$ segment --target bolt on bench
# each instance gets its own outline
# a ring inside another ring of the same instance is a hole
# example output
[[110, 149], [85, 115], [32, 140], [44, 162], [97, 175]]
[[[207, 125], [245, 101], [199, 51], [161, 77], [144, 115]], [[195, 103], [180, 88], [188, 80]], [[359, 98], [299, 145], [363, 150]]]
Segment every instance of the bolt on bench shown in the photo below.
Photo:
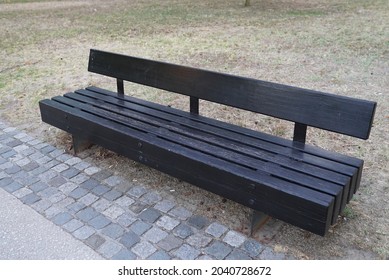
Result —
[[[133, 57], [91, 49], [88, 70], [117, 79], [117, 93], [92, 86], [39, 102], [42, 121], [73, 134], [75, 152], [87, 140], [156, 169], [249, 207], [258, 212], [266, 214], [319, 235], [325, 235], [329, 228], [337, 219], [360, 185], [363, 165], [363, 160], [322, 149], [305, 143], [307, 127], [311, 126], [367, 140], [371, 130], [376, 103], [279, 84]], [[241, 127], [199, 115], [199, 99], [206, 100], [290, 121], [295, 123], [293, 141]], [[123, 81], [128, 81], [190, 96], [190, 113], [125, 95]]]

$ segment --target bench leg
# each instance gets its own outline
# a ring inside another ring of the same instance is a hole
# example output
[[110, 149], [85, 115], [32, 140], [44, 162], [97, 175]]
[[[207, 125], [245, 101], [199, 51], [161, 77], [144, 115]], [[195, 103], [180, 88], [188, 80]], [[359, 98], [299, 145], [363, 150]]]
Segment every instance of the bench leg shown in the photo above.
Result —
[[270, 217], [266, 214], [265, 213], [254, 210], [252, 210], [251, 217], [250, 234], [251, 238], [256, 230], [257, 231], [260, 228], [268, 221]]
[[77, 153], [84, 151], [84, 150], [89, 148], [92, 144], [90, 141], [78, 136], [72, 135], [73, 143], [73, 150], [75, 155], [77, 155]]

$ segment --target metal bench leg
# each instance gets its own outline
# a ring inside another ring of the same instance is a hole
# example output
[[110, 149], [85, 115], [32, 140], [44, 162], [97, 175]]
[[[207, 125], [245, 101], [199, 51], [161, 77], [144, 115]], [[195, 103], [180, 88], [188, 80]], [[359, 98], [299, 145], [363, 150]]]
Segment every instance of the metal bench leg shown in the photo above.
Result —
[[85, 139], [78, 136], [72, 135], [73, 143], [73, 150], [75, 155], [77, 155], [77, 153], [81, 152], [84, 150], [89, 148], [92, 144], [90, 141]]
[[251, 238], [256, 230], [257, 231], [260, 228], [268, 221], [270, 217], [266, 214], [262, 212], [254, 210], [252, 210], [251, 217], [250, 234]]

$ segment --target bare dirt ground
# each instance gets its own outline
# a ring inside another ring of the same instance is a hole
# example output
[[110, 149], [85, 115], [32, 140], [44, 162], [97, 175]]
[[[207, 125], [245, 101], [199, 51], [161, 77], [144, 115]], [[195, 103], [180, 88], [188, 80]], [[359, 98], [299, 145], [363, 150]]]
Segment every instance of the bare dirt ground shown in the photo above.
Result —
[[[378, 106], [370, 140], [364, 141], [313, 129], [308, 131], [308, 143], [365, 159], [365, 166], [361, 188], [343, 215], [325, 238], [316, 236], [279, 221], [273, 221], [262, 231], [257, 234], [257, 238], [272, 245], [276, 251], [282, 251], [301, 259], [389, 259], [389, 253], [389, 17], [389, 2], [385, 0], [311, 0], [254, 0], [251, 7], [243, 7], [243, 0], [218, 0], [212, 1], [168, 0], [164, 1], [142, 0], [126, 1], [0, 1], [0, 117], [11, 124], [20, 126], [56, 146], [69, 150], [70, 136], [41, 122], [38, 105], [39, 100], [91, 85], [114, 89], [115, 81], [87, 73], [88, 50], [95, 48], [219, 71], [377, 101]], [[218, 220], [239, 231], [247, 232], [248, 209], [198, 188], [182, 182], [94, 146], [85, 156], [96, 164], [113, 170], [137, 184], [152, 186], [164, 196], [173, 198], [192, 210]], [[199, 113], [285, 137], [291, 136], [292, 125], [286, 122], [225, 107], [203, 102]], [[126, 83], [126, 91], [133, 95], [181, 108], [188, 108], [187, 99]]]

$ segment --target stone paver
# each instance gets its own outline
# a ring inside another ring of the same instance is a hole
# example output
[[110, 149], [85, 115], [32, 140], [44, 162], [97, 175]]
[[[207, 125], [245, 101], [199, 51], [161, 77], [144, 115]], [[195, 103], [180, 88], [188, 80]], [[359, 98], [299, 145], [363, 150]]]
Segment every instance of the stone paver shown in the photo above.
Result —
[[161, 213], [157, 210], [153, 208], [149, 208], [141, 212], [138, 216], [141, 220], [151, 223], [154, 223], [161, 215]]
[[113, 241], [110, 241], [108, 240], [97, 249], [97, 252], [101, 254], [104, 257], [108, 259], [110, 259], [114, 257], [116, 255], [122, 250], [125, 249], [121, 245]]
[[87, 222], [91, 220], [99, 215], [99, 213], [92, 208], [90, 207], [88, 207], [78, 212], [76, 215], [81, 221]]
[[126, 232], [121, 238], [119, 242], [129, 249], [133, 246], [140, 241], [140, 239], [139, 235], [138, 235], [133, 232]]
[[102, 230], [101, 233], [113, 239], [117, 239], [122, 236], [124, 232], [124, 228], [121, 226], [120, 225], [111, 223]]
[[78, 187], [75, 189], [71, 192], [70, 192], [69, 196], [74, 197], [72, 198], [78, 199], [86, 195], [89, 192], [85, 189], [80, 187]]
[[72, 220], [72, 215], [69, 214], [69, 213], [63, 212], [65, 213], [61, 213], [55, 216], [52, 220], [55, 224], [59, 225], [63, 225], [71, 220]]
[[248, 239], [243, 243], [242, 248], [245, 251], [252, 257], [255, 257], [259, 255], [265, 247], [260, 243], [257, 241], [252, 239]]
[[141, 241], [132, 248], [132, 252], [133, 252], [137, 255], [142, 259], [147, 259], [147, 257], [148, 257], [156, 251], [156, 249], [153, 245], [146, 241]]
[[183, 241], [179, 238], [174, 236], [174, 235], [171, 234], [169, 235], [158, 243], [158, 246], [166, 251], [170, 251], [173, 249], [175, 249], [182, 245]]
[[143, 236], [143, 238], [144, 238], [152, 243], [157, 243], [163, 239], [168, 236], [168, 233], [164, 231], [157, 227], [153, 227], [147, 231]]
[[285, 254], [276, 252], [272, 249], [268, 247], [269, 248], [265, 248], [260, 255], [259, 254], [260, 259], [267, 260], [285, 260], [286, 258]]
[[15, 181], [12, 182], [8, 184], [4, 187], [2, 188], [5, 190], [10, 193], [12, 193], [24, 187], [23, 186], [23, 185]]
[[179, 221], [168, 216], [163, 216], [157, 221], [157, 225], [167, 230], [172, 230], [177, 226], [178, 226], [180, 222]]
[[216, 222], [215, 222], [211, 224], [206, 228], [205, 232], [213, 236], [214, 237], [218, 238], [222, 236], [228, 229], [227, 227]]
[[212, 240], [212, 238], [203, 234], [204, 233], [198, 233], [196, 234], [191, 236], [186, 240], [188, 244], [189, 244], [196, 248], [201, 248], [207, 246]]
[[121, 183], [122, 181], [121, 177], [113, 175], [114, 176], [109, 177], [103, 181], [103, 182], [109, 186], [113, 187]]
[[100, 199], [96, 201], [96, 202], [91, 205], [94, 209], [100, 212], [102, 212], [109, 208], [111, 205], [111, 203], [107, 200], [104, 198], [100, 198]]
[[73, 232], [73, 235], [77, 238], [83, 240], [84, 240], [90, 237], [91, 235], [95, 233], [95, 230], [90, 227], [85, 225], [85, 226], [82, 227]]
[[98, 185], [96, 186], [91, 190], [92, 192], [93, 193], [97, 195], [102, 195], [109, 191], [109, 188], [105, 186], [102, 185]]
[[125, 213], [125, 210], [119, 206], [113, 205], [111, 206], [110, 206], [105, 210], [102, 212], [108, 217], [109, 217], [114, 220], [115, 219], [116, 219], [120, 216]]
[[178, 206], [170, 211], [169, 214], [172, 215], [172, 216], [182, 220], [185, 220], [192, 216], [192, 212], [185, 208], [186, 207]]
[[136, 260], [137, 258], [137, 257], [134, 253], [127, 249], [121, 249], [117, 254], [112, 257], [113, 260]]
[[171, 256], [166, 252], [162, 250], [160, 250], [156, 252], [149, 257], [148, 258], [148, 259], [153, 260], [170, 260], [171, 258]]
[[0, 121], [0, 187], [39, 213], [105, 258], [121, 260], [146, 259], [164, 260], [175, 259], [229, 259], [233, 260], [248, 259], [286, 259], [285, 254], [273, 251], [270, 247], [229, 228], [218, 222], [197, 214], [193, 211], [165, 197], [144, 185], [137, 185], [133, 182], [128, 182], [116, 173], [96, 166], [87, 161], [88, 153], [76, 157], [66, 153], [63, 149], [58, 149], [15, 128], [9, 127]]
[[80, 221], [76, 219], [73, 219], [63, 225], [63, 227], [66, 231], [71, 232], [73, 232], [83, 226], [84, 224]]
[[183, 260], [193, 260], [197, 258], [200, 254], [200, 251], [187, 244], [183, 244], [183, 245], [173, 252], [173, 256]]
[[234, 247], [238, 247], [243, 244], [243, 243], [246, 239], [246, 237], [239, 233], [235, 231], [229, 231], [223, 239], [223, 241], [230, 245]]
[[91, 220], [87, 223], [95, 229], [101, 229], [105, 227], [111, 223], [111, 220], [106, 217], [105, 216], [101, 214]]
[[202, 229], [203, 228], [207, 225], [209, 221], [205, 217], [197, 215], [194, 215], [188, 219], [188, 223], [192, 226], [193, 226], [198, 229]]
[[105, 243], [105, 239], [101, 236], [97, 234], [94, 234], [85, 240], [85, 243], [91, 247], [92, 249], [96, 250], [102, 245]]
[[128, 213], [125, 213], [119, 217], [118, 218], [118, 223], [124, 227], [127, 227], [134, 223], [136, 220], [136, 218], [132, 215]]
[[251, 259], [249, 255], [245, 252], [239, 249], [235, 249], [225, 258], [228, 260], [247, 260]]
[[123, 194], [123, 193], [116, 190], [111, 190], [109, 191], [105, 193], [104, 193], [103, 197], [111, 201], [113, 201], [122, 196]]
[[139, 200], [148, 205], [153, 205], [160, 201], [162, 199], [160, 195], [155, 192], [148, 192], [140, 198], [141, 199]]
[[219, 241], [216, 241], [208, 247], [206, 248], [205, 252], [210, 255], [216, 258], [217, 259], [224, 259], [232, 250], [233, 249], [229, 246]]
[[128, 228], [131, 230], [136, 233], [136, 234], [140, 236], [141, 235], [145, 232], [151, 228], [151, 225], [142, 221], [139, 220], [135, 222]]
[[194, 230], [189, 226], [185, 224], [181, 224], [175, 228], [173, 232], [175, 235], [183, 239], [184, 239], [193, 234], [194, 232]]
[[147, 193], [146, 187], [145, 189], [143, 186], [137, 186], [139, 187], [134, 187], [130, 189], [127, 193], [131, 196], [136, 198], [140, 198], [143, 194]]

